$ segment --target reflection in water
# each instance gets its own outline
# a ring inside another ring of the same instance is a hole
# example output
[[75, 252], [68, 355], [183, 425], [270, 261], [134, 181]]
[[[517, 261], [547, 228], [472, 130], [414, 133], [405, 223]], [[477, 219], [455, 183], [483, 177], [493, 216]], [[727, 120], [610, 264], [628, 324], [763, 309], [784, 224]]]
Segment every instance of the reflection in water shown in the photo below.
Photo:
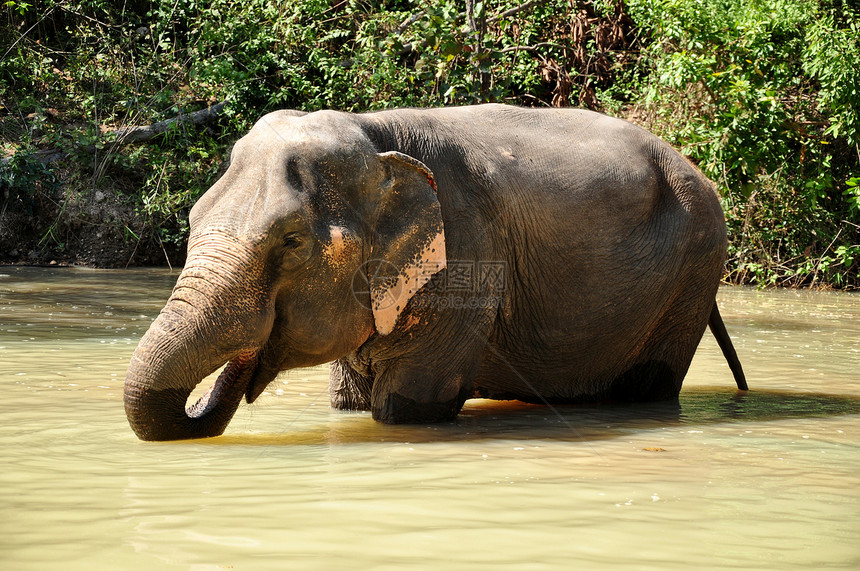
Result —
[[313, 426], [310, 431], [290, 430], [277, 433], [261, 432], [227, 435], [221, 438], [207, 440], [203, 444], [217, 446], [240, 444], [278, 446], [332, 444], [368, 444], [383, 441], [407, 441], [413, 443], [446, 443], [470, 441], [515, 439], [526, 442], [533, 440], [552, 440], [558, 442], [580, 442], [624, 437], [631, 432], [687, 425], [703, 425], [734, 422], [756, 422], [847, 415], [860, 415], [860, 396], [806, 394], [774, 390], [758, 390], [747, 393], [715, 387], [697, 387], [684, 392], [678, 402], [637, 404], [577, 405], [548, 407], [515, 402], [470, 401], [456, 422], [438, 425], [429, 430], [424, 426], [379, 427], [374, 424], [367, 425], [367, 415], [331, 412], [335, 414], [354, 414], [358, 421]]
[[857, 567], [860, 561], [860, 296], [843, 294], [726, 288], [719, 293], [722, 312], [754, 390], [739, 394], [713, 339], [704, 338], [678, 402], [643, 405], [545, 406], [470, 400], [455, 423], [433, 426], [383, 426], [364, 413], [333, 412], [327, 405], [326, 367], [284, 373], [253, 406], [242, 405], [224, 437], [191, 442], [143, 443], [134, 438], [122, 411], [122, 380], [134, 346], [167, 298], [177, 273], [147, 270], [112, 272], [70, 269], [0, 268], [0, 378], [5, 388], [0, 405], [0, 451], [5, 469], [0, 472], [0, 561], [9, 569], [176, 568], [180, 569], [557, 567], [670, 569], [695, 567], [788, 568]]

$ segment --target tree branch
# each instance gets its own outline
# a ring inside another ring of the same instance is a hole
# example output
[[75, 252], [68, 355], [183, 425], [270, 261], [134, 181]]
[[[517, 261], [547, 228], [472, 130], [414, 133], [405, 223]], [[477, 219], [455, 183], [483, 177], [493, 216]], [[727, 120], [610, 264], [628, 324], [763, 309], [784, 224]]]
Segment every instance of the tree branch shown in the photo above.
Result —
[[487, 23], [494, 23], [501, 19], [511, 15], [515, 14], [532, 6], [544, 0], [530, 0], [520, 5], [512, 8], [511, 8], [497, 15], [491, 17], [487, 19]]
[[551, 42], [543, 42], [530, 46], [512, 46], [495, 51], [498, 53], [507, 53], [515, 51], [535, 51], [541, 48], [548, 47], [564, 48], [565, 46]]
[[425, 11], [420, 11], [406, 18], [397, 28], [394, 33], [400, 35], [404, 32], [415, 22], [425, 15]]

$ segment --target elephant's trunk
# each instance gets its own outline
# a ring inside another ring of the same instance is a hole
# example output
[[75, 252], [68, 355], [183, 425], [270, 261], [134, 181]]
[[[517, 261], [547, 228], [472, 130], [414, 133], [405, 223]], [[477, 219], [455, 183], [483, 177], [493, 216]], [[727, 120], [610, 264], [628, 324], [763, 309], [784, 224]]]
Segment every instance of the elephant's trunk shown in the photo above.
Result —
[[[246, 391], [256, 368], [258, 351], [270, 332], [273, 312], [262, 299], [239, 295], [235, 288], [223, 288], [224, 284], [213, 284], [218, 278], [195, 267], [186, 266], [168, 303], [141, 340], [130, 361], [124, 389], [125, 410], [132, 429], [141, 440], [175, 440], [216, 436], [222, 434]], [[186, 410], [186, 400], [203, 378], [215, 371], [224, 363], [228, 364], [215, 383], [204, 396]]]
[[125, 409], [129, 423], [136, 434], [142, 440], [159, 441], [210, 437], [222, 434], [235, 412], [244, 394], [254, 370], [256, 353], [244, 353], [230, 361], [215, 383], [197, 403], [186, 409], [186, 402], [193, 389], [181, 385], [155, 388], [158, 384], [153, 379], [153, 368], [136, 351], [127, 375], [124, 392]]

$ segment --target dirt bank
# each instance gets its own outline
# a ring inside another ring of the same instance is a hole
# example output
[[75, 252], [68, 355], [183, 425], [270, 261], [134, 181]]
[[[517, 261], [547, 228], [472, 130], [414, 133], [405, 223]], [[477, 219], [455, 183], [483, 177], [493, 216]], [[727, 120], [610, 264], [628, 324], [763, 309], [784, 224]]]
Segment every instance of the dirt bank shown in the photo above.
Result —
[[35, 265], [72, 264], [106, 268], [116, 267], [181, 265], [184, 261], [184, 244], [179, 240], [162, 238], [178, 235], [186, 213], [177, 213], [157, 228], [138, 212], [139, 207], [124, 190], [134, 184], [134, 180], [103, 179], [93, 186], [86, 186], [71, 172], [58, 169], [59, 176], [53, 179], [45, 177], [26, 188], [0, 185], [0, 264], [26, 264]]

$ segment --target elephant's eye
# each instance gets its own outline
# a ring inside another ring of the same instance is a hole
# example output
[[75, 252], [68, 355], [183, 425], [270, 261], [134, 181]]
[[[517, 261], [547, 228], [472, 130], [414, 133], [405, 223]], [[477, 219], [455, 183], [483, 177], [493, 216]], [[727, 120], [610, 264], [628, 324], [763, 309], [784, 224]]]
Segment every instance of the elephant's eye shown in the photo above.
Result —
[[298, 247], [301, 243], [300, 239], [297, 233], [290, 233], [285, 235], [283, 239], [283, 244], [285, 248], [292, 249]]

